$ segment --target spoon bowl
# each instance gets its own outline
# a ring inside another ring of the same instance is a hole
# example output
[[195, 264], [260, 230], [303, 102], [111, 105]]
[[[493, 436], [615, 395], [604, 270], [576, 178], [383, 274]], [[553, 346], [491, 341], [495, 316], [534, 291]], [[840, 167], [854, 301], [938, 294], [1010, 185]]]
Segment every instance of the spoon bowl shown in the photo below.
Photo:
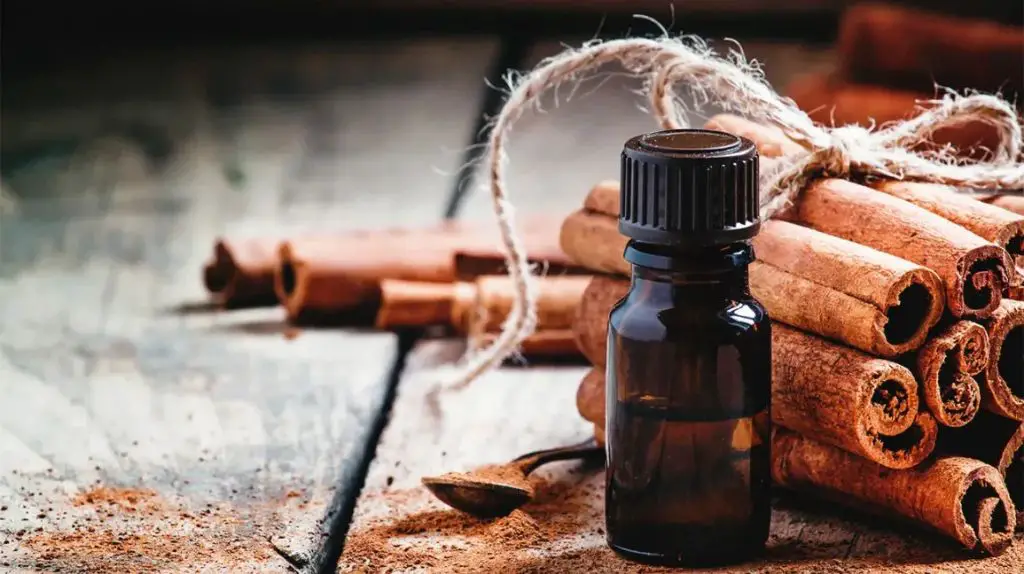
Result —
[[519, 457], [503, 465], [492, 465], [465, 473], [449, 473], [441, 476], [421, 478], [423, 485], [437, 498], [452, 508], [483, 518], [505, 516], [534, 498], [534, 490], [527, 478], [528, 474], [538, 467], [551, 461], [579, 459], [586, 461], [603, 461], [604, 451], [592, 438], [577, 445], [534, 452]]
[[483, 518], [488, 518], [504, 516], [530, 501], [534, 495], [532, 489], [516, 486], [463, 478], [454, 480], [444, 476], [438, 477], [425, 477], [422, 482], [433, 495], [452, 508]]

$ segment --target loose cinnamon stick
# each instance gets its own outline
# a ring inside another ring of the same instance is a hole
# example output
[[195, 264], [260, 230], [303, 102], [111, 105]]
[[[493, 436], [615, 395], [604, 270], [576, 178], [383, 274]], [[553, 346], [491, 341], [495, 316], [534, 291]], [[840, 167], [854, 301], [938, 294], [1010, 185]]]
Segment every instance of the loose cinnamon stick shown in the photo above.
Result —
[[605, 414], [606, 410], [605, 399], [605, 366], [594, 366], [582, 379], [576, 397], [577, 408], [582, 418], [602, 428], [605, 424]]
[[[954, 317], [984, 318], [990, 315], [998, 306], [1014, 265], [1006, 251], [949, 220], [903, 200], [845, 180], [825, 179], [813, 183], [802, 193], [801, 198], [787, 216], [790, 220], [832, 235], [894, 255], [935, 271], [945, 284], [946, 306]], [[759, 146], [778, 145], [778, 141], [755, 141]], [[740, 125], [748, 120], [738, 118], [735, 123]]]
[[842, 18], [837, 44], [839, 74], [846, 80], [871, 84], [902, 86], [930, 93], [935, 85], [958, 89], [974, 89], [986, 92], [1009, 92], [1010, 100], [1024, 88], [1024, 32], [1018, 27], [1001, 25], [994, 22], [946, 16], [892, 5], [862, 4], [850, 8]]
[[1005, 480], [1008, 492], [1017, 510], [1017, 529], [1024, 529], [1024, 423], [1003, 417], [983, 410], [971, 423], [961, 428], [940, 430], [938, 448], [944, 453], [978, 459], [997, 468]]
[[842, 504], [851, 505], [883, 515], [901, 517], [926, 526], [953, 538], [969, 549], [998, 555], [1011, 545], [1016, 520], [1014, 508], [998, 470], [980, 461], [969, 458], [951, 457], [933, 459], [916, 468], [894, 471], [842, 450], [783, 429], [775, 429], [772, 440], [772, 474], [774, 484], [801, 492], [813, 493]]
[[[472, 311], [467, 312], [457, 308], [453, 310], [453, 316], [465, 317], [462, 323], [452, 323], [458, 328], [463, 328], [468, 333], [498, 332], [511, 311], [514, 301], [516, 288], [509, 276], [488, 276], [477, 279], [475, 283], [476, 293]], [[590, 280], [590, 276], [550, 276], [536, 279], [537, 293], [537, 303], [536, 307], [538, 330], [554, 330], [571, 328], [573, 318], [584, 291]]]
[[[541, 357], [546, 358], [567, 357], [578, 357], [580, 353], [576, 344], [574, 335], [571, 329], [551, 329], [538, 331], [528, 337], [520, 343], [519, 354], [525, 357]], [[485, 333], [470, 341], [471, 346], [477, 347], [491, 344], [500, 335], [497, 333]]]
[[[919, 409], [918, 386], [911, 372], [899, 364], [870, 356], [796, 330], [776, 322], [773, 326], [772, 421], [810, 435], [891, 468], [908, 468], [921, 462], [934, 448], [937, 430], [934, 418]], [[628, 286], [624, 279], [597, 277], [584, 294], [574, 326], [580, 351], [596, 365], [604, 365], [607, 351], [607, 318], [611, 308]]]
[[[530, 263], [537, 265], [542, 276], [577, 275], [584, 275], [590, 272], [576, 264], [564, 253], [559, 245], [557, 233], [554, 232], [560, 222], [552, 222], [550, 229], [543, 233], [527, 233], [523, 237]], [[503, 253], [495, 246], [468, 246], [460, 247], [454, 252], [453, 261], [456, 277], [460, 280], [466, 281], [482, 276], [507, 274], [506, 260]]]
[[375, 327], [384, 330], [402, 327], [421, 327], [433, 325], [449, 325], [453, 315], [453, 308], [459, 293], [468, 290], [471, 295], [475, 295], [475, 290], [471, 284], [456, 282], [451, 283], [406, 281], [391, 279], [385, 279], [379, 282], [380, 302], [375, 321]]
[[[333, 315], [358, 306], [376, 304], [380, 297], [380, 281], [387, 279], [409, 281], [451, 283], [457, 280], [456, 254], [461, 251], [471, 252], [477, 261], [488, 258], [493, 261], [503, 259], [495, 231], [470, 224], [449, 222], [435, 227], [354, 232], [336, 237], [285, 241], [281, 245], [275, 279], [275, 290], [290, 319], [296, 321]], [[523, 240], [532, 247], [539, 249], [540, 256], [548, 256], [557, 248], [559, 219], [549, 217], [530, 218], [522, 224]], [[469, 276], [468, 270], [463, 269], [462, 276]], [[542, 259], [534, 258], [534, 263], [543, 263]]]
[[277, 304], [277, 299], [274, 293], [274, 275], [278, 260], [277, 253], [280, 240], [273, 238], [221, 238], [215, 243], [213, 257], [204, 267], [203, 279], [205, 287], [226, 308], [273, 306]]
[[988, 366], [978, 378], [982, 393], [982, 407], [999, 415], [1020, 421], [1024, 419], [1024, 302], [1005, 299], [986, 323], [990, 347]]
[[981, 325], [968, 321], [959, 321], [948, 327], [927, 341], [917, 353], [912, 365], [919, 382], [922, 396], [929, 410], [940, 424], [950, 427], [961, 427], [969, 423], [979, 412], [981, 400], [981, 389], [974, 377], [986, 368], [989, 358], [989, 343], [987, 333]]
[[[907, 119], [920, 113], [922, 108], [930, 107], [927, 101], [935, 99], [931, 92], [925, 93], [902, 91], [880, 86], [843, 83], [827, 76], [818, 74], [799, 77], [787, 85], [786, 94], [815, 121], [827, 125], [839, 126], [853, 124], [869, 127]], [[946, 127], [929, 134], [927, 143], [918, 147], [926, 149], [938, 149], [944, 146], [952, 146], [958, 156], [981, 159], [989, 155], [989, 151], [997, 146], [1000, 140], [1000, 134], [992, 125], [981, 121], [970, 121], [954, 126]], [[777, 148], [779, 144], [772, 139], [771, 147]]]
[[[756, 255], [762, 260], [750, 266], [751, 290], [773, 318], [880, 356], [894, 357], [919, 347], [941, 316], [943, 303], [941, 282], [934, 272], [896, 257], [837, 238], [785, 222], [768, 222], [754, 242]], [[595, 187], [588, 196], [584, 206], [592, 209], [571, 214], [562, 224], [563, 249], [582, 265], [605, 272], [626, 275], [630, 269], [621, 256], [626, 243], [612, 217], [596, 213], [596, 209], [612, 209], [610, 197], [617, 194], [617, 183], [609, 182]]]

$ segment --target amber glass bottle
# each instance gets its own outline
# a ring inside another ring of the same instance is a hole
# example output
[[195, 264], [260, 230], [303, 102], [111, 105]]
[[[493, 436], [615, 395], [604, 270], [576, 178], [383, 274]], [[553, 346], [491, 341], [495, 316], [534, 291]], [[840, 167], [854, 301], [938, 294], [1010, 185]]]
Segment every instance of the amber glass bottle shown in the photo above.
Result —
[[607, 449], [606, 514], [608, 543], [616, 552], [635, 560], [668, 565], [709, 566], [747, 560], [763, 550], [770, 524], [770, 419], [771, 347], [770, 324], [764, 309], [749, 293], [747, 267], [754, 257], [749, 241], [759, 229], [757, 184], [758, 160], [755, 144], [745, 139], [709, 130], [673, 130], [639, 136], [628, 141], [623, 152], [619, 230], [630, 239], [624, 255], [633, 266], [631, 290], [612, 310], [609, 320], [606, 439]]

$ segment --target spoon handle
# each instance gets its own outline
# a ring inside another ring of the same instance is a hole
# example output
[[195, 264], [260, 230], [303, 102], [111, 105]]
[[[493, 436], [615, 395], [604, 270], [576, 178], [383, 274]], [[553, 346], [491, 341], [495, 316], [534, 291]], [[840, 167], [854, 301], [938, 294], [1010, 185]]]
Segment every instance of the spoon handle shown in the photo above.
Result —
[[598, 446], [595, 438], [591, 437], [586, 440], [574, 445], [537, 451], [525, 454], [511, 461], [521, 468], [524, 474], [528, 474], [541, 465], [551, 462], [564, 460], [581, 459], [590, 462], [603, 462], [605, 454], [604, 448]]

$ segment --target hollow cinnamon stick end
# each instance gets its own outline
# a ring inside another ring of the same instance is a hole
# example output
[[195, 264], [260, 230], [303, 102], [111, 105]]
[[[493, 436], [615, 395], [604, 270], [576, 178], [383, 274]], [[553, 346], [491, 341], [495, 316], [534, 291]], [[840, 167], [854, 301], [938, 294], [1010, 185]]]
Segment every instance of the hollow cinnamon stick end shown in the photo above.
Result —
[[992, 316], [988, 324], [988, 332], [990, 347], [989, 362], [982, 381], [982, 404], [984, 408], [1002, 416], [1024, 422], [1024, 390], [1021, 386], [1022, 374], [1024, 370], [1024, 358], [1019, 350], [1024, 346], [1024, 302], [1013, 300], [1004, 300]]
[[870, 453], [869, 458], [882, 466], [893, 469], [907, 469], [915, 467], [925, 460], [935, 449], [938, 433], [938, 425], [934, 417], [925, 412], [920, 412], [909, 428], [901, 433], [894, 435], [874, 435], [869, 437], [869, 443], [863, 446]]
[[305, 264], [295, 258], [292, 248], [288, 242], [283, 242], [279, 249], [279, 263], [275, 269], [274, 280], [274, 291], [285, 310], [289, 320], [295, 320], [300, 316], [308, 287], [308, 270]]
[[883, 329], [885, 348], [877, 350], [881, 356], [894, 357], [921, 347], [927, 339], [929, 332], [941, 319], [945, 306], [943, 287], [941, 280], [937, 274], [929, 269], [921, 267], [908, 272], [893, 284], [886, 296], [886, 304], [883, 310], [887, 320]]
[[996, 555], [1003, 553], [1013, 542], [1013, 536], [1017, 523], [1017, 512], [1010, 498], [1003, 479], [995, 468], [973, 460], [953, 457], [942, 462], [949, 464], [972, 465], [976, 467], [965, 475], [960, 492], [960, 508], [955, 525], [957, 537], [966, 546], [980, 552]]
[[918, 351], [915, 368], [920, 382], [922, 396], [929, 409], [940, 424], [950, 427], [962, 427], [974, 418], [980, 408], [981, 400], [981, 389], [972, 376], [982, 371], [988, 363], [989, 351], [988, 334], [981, 325], [968, 321], [958, 321], [933, 337]]
[[604, 368], [595, 366], [585, 375], [580, 384], [576, 397], [576, 406], [582, 418], [597, 425], [604, 425], [605, 419], [605, 373]]
[[983, 245], [967, 251], [958, 263], [958, 279], [947, 294], [947, 305], [951, 314], [956, 317], [970, 317], [981, 319], [991, 316], [998, 307], [1002, 299], [1002, 294], [1009, 284], [1008, 271], [1013, 269], [1014, 265], [1006, 251], [996, 245]]

